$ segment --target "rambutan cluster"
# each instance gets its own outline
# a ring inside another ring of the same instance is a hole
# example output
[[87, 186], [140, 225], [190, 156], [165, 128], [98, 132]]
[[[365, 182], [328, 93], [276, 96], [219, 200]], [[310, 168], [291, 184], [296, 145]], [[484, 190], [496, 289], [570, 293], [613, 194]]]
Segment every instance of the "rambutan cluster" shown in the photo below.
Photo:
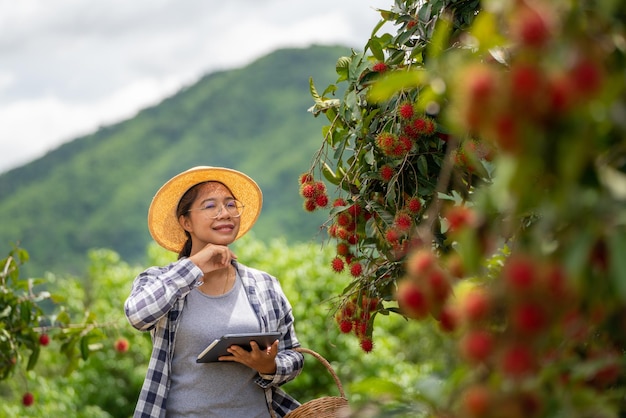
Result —
[[329, 198], [327, 194], [326, 186], [323, 182], [314, 180], [313, 176], [308, 173], [304, 173], [300, 177], [299, 181], [300, 185], [300, 195], [305, 199], [304, 204], [305, 211], [311, 212], [319, 208], [323, 208], [327, 206], [329, 202]]
[[452, 292], [452, 279], [447, 271], [440, 266], [437, 256], [429, 249], [416, 249], [408, 257], [406, 263], [406, 277], [399, 282], [396, 294], [400, 309], [405, 316], [415, 319], [424, 319], [430, 315], [439, 319], [444, 306]]
[[[458, 346], [464, 358], [470, 363], [490, 364], [509, 378], [521, 378], [534, 373], [539, 365], [543, 339], [550, 330], [560, 329], [566, 312], [574, 306], [574, 293], [569, 284], [562, 266], [543, 264], [529, 256], [513, 254], [505, 263], [498, 285], [489, 290], [479, 288], [467, 294], [460, 308], [459, 314], [467, 329]], [[504, 318], [507, 326], [505, 331], [497, 333], [492, 331], [494, 322], [500, 321]], [[544, 300], [550, 300], [551, 304], [546, 304]]]
[[377, 148], [387, 157], [396, 159], [403, 158], [413, 149], [413, 142], [411, 138], [404, 134], [398, 135], [388, 132], [382, 132], [377, 135], [375, 141]]
[[[513, 253], [505, 262], [497, 280], [492, 286], [472, 288], [456, 305], [450, 304], [443, 308], [455, 313], [460, 338], [458, 347], [462, 357], [469, 365], [488, 370], [513, 383], [515, 389], [505, 393], [484, 383], [471, 384], [462, 395], [461, 410], [468, 416], [497, 417], [505, 405], [514, 405], [524, 411], [523, 416], [534, 417], [540, 416], [544, 401], [538, 392], [526, 392], [524, 382], [536, 376], [539, 370], [549, 367], [561, 373], [563, 384], [587, 385], [598, 390], [604, 390], [616, 381], [623, 371], [619, 349], [596, 342], [590, 344], [590, 336], [595, 325], [588, 319], [594, 316], [582, 313], [577, 292], [563, 266], [552, 261], [538, 259], [528, 254]], [[587, 374], [574, 377], [570, 375], [570, 364], [588, 362], [589, 366]], [[597, 362], [601, 356], [604, 360], [600, 367]]]
[[471, 173], [475, 173], [481, 170], [481, 160], [486, 161], [492, 161], [494, 157], [495, 151], [492, 145], [488, 142], [476, 139], [464, 140], [461, 145], [456, 149], [451, 152], [454, 159], [454, 163], [456, 167], [463, 169]]
[[363, 273], [363, 266], [355, 257], [354, 252], [354, 248], [358, 243], [360, 239], [359, 225], [363, 229], [365, 222], [372, 216], [369, 212], [365, 210], [359, 202], [348, 203], [342, 198], [338, 198], [333, 203], [333, 207], [338, 208], [345, 208], [334, 215], [333, 222], [328, 229], [329, 236], [337, 240], [337, 254], [331, 263], [333, 270], [337, 272], [342, 272], [347, 265], [350, 273], [354, 277], [360, 277]]
[[372, 313], [375, 312], [379, 304], [379, 299], [375, 297], [371, 297], [364, 293], [359, 293], [345, 300], [336, 313], [335, 319], [341, 332], [345, 334], [353, 333], [359, 340], [362, 351], [369, 352], [373, 351], [372, 329], [371, 325]]
[[417, 196], [407, 198], [402, 207], [397, 210], [392, 223], [384, 230], [384, 239], [388, 246], [393, 250], [395, 259], [399, 259], [405, 255], [411, 246], [417, 244], [412, 241], [412, 234], [417, 223], [418, 217], [422, 209], [422, 202]]
[[509, 29], [516, 44], [516, 57], [521, 57], [507, 64], [508, 70], [504, 72], [497, 62], [481, 63], [465, 68], [458, 75], [456, 103], [460, 121], [471, 131], [490, 141], [500, 149], [517, 155], [540, 136], [523, 134], [531, 130], [543, 130], [548, 123], [558, 127], [554, 122], [598, 94], [604, 82], [604, 76], [599, 59], [595, 59], [594, 52], [583, 43], [573, 46], [567, 59], [543, 65], [537, 61], [526, 59], [548, 49], [554, 39], [558, 20], [556, 11], [551, 8], [548, 2], [518, 2], [515, 9], [510, 14], [516, 17], [509, 22]]

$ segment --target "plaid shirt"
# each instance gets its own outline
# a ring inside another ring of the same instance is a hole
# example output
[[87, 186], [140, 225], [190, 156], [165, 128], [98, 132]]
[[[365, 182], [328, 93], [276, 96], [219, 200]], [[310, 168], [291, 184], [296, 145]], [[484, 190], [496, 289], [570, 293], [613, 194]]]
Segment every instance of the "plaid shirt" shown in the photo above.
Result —
[[[163, 267], [152, 267], [139, 274], [133, 283], [131, 293], [125, 303], [125, 313], [130, 324], [138, 330], [151, 332], [153, 347], [148, 369], [135, 411], [134, 417], [164, 417], [170, 382], [169, 378], [178, 322], [187, 294], [197, 286], [203, 277], [201, 269], [187, 259], [182, 259]], [[282, 417], [300, 404], [278, 387], [294, 378], [301, 372], [304, 360], [302, 354], [292, 349], [300, 346], [295, 333], [291, 306], [283, 292], [277, 279], [264, 272], [233, 262], [242, 280], [251, 305], [260, 321], [262, 332], [277, 331], [283, 333], [279, 343], [279, 352], [276, 358], [277, 369], [272, 381], [258, 376], [255, 382], [265, 390], [268, 407], [273, 409], [277, 416]]]

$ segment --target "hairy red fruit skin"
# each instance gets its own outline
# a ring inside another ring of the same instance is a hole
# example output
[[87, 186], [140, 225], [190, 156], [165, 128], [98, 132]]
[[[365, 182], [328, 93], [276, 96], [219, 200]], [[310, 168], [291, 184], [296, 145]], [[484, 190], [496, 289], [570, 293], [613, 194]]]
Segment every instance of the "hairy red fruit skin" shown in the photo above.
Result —
[[400, 105], [399, 110], [398, 112], [401, 118], [407, 120], [412, 118], [414, 113], [413, 105], [412, 104], [407, 102]]
[[307, 183], [308, 184], [304, 184], [301, 188], [301, 195], [305, 198], [310, 199], [314, 197], [315, 195], [315, 188], [313, 184]]
[[312, 175], [308, 173], [302, 173], [299, 179], [300, 186], [306, 183], [313, 182], [314, 180]]
[[369, 338], [365, 338], [361, 340], [360, 344], [361, 348], [364, 352], [369, 353], [373, 350], [373, 341]]
[[341, 332], [345, 334], [347, 334], [351, 332], [353, 328], [353, 326], [352, 321], [345, 319], [343, 320], [341, 320], [339, 326]]
[[328, 196], [325, 194], [321, 194], [317, 196], [316, 195], [315, 202], [317, 207], [323, 208], [327, 206], [328, 204]]
[[380, 168], [379, 173], [380, 175], [382, 180], [386, 183], [387, 183], [392, 179], [395, 174], [395, 170], [390, 166], [388, 165], [384, 165]]
[[314, 199], [306, 199], [304, 205], [305, 210], [309, 212], [313, 212], [317, 207], [316, 203]]
[[338, 257], [337, 257], [333, 259], [331, 263], [332, 268], [335, 272], [339, 273], [343, 271], [345, 266], [344, 263], [344, 261]]
[[354, 262], [350, 267], [350, 272], [353, 277], [358, 277], [362, 275], [363, 269], [361, 264], [357, 262]]

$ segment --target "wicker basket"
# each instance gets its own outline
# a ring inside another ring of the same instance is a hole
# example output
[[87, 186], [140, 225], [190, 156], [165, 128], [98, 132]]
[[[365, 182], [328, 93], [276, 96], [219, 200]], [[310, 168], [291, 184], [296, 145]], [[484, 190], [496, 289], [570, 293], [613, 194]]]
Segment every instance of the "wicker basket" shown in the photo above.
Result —
[[312, 350], [300, 347], [295, 350], [304, 353], [310, 354], [323, 364], [331, 374], [339, 390], [340, 396], [331, 396], [323, 397], [311, 400], [301, 405], [294, 410], [288, 413], [284, 418], [336, 418], [347, 417], [349, 414], [349, 405], [341, 383], [337, 375], [328, 361], [319, 354]]

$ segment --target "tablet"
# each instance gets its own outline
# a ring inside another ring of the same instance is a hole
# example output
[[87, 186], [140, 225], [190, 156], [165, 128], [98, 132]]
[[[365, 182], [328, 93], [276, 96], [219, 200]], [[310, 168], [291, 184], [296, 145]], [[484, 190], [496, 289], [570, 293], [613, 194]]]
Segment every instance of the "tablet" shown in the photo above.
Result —
[[249, 333], [227, 334], [209, 344], [198, 356], [196, 360], [197, 363], [217, 362], [219, 357], [232, 355], [226, 349], [232, 345], [237, 345], [249, 351], [251, 351], [250, 341], [255, 341], [262, 350], [270, 346], [281, 336], [281, 332], [269, 332], [267, 333]]

